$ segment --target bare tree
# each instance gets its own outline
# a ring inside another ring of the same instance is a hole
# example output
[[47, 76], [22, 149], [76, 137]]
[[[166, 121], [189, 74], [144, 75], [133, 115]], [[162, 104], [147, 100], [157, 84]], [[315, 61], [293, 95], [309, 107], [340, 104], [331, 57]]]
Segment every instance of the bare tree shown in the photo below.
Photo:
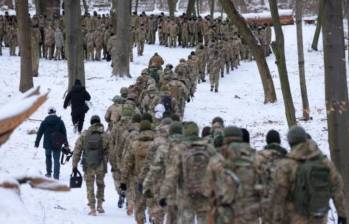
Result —
[[173, 0], [167, 0], [168, 4], [168, 6], [170, 17], [174, 17], [175, 10], [176, 4], [175, 6], [176, 2]]
[[273, 82], [268, 65], [266, 61], [265, 55], [263, 50], [259, 42], [255, 37], [252, 32], [249, 28], [245, 20], [239, 13], [236, 9], [233, 0], [220, 0], [221, 4], [228, 15], [230, 20], [238, 29], [243, 39], [251, 50], [254, 55], [259, 71], [263, 86], [264, 92], [264, 103], [272, 103], [276, 101], [276, 97], [275, 90]]
[[188, 16], [192, 16], [193, 14], [195, 17], [195, 0], [188, 0], [188, 4], [186, 13]]
[[302, 98], [303, 112], [303, 119], [305, 120], [309, 120], [309, 114], [310, 112], [309, 107], [309, 103], [307, 93], [306, 81], [305, 76], [305, 68], [304, 55], [303, 38], [302, 23], [303, 23], [302, 19], [303, 9], [303, 0], [296, 0], [296, 17], [297, 35], [297, 39], [298, 59], [299, 70], [300, 84], [301, 94]]
[[84, 9], [84, 14], [87, 14], [89, 10], [88, 4], [87, 4], [86, 0], [82, 0]]
[[46, 13], [46, 0], [35, 0], [34, 2], [36, 9], [36, 14], [39, 15], [45, 15]]
[[65, 10], [64, 21], [65, 25], [66, 43], [66, 52], [68, 68], [68, 75], [69, 79], [68, 88], [70, 90], [74, 83], [76, 79], [79, 79], [84, 86], [85, 84], [84, 57], [83, 52], [83, 48], [82, 35], [80, 23], [81, 15], [81, 6], [79, 0], [64, 0]]
[[31, 29], [29, 13], [28, 8], [28, 0], [16, 0], [16, 11], [18, 22], [19, 45], [21, 54], [21, 59], [20, 80], [20, 84], [19, 89], [21, 92], [25, 92], [33, 87], [32, 61], [31, 48], [31, 43], [30, 39], [28, 40], [31, 36]]
[[270, 9], [272, 17], [273, 24], [276, 38], [276, 41], [271, 44], [276, 58], [276, 63], [278, 68], [281, 86], [284, 102], [287, 121], [289, 126], [295, 125], [296, 123], [295, 111], [289, 83], [287, 69], [285, 56], [284, 41], [284, 37], [280, 21], [278, 10], [277, 0], [269, 0]]
[[318, 43], [321, 30], [323, 19], [324, 3], [325, 0], [320, 0], [319, 5], [319, 10], [318, 15], [316, 28], [313, 39], [312, 44], [312, 49], [316, 51], [318, 50]]
[[136, 0], [135, 3], [135, 10], [134, 10], [137, 14], [138, 12], [139, 0]]
[[131, 2], [127, 0], [117, 1], [116, 10], [117, 20], [116, 45], [115, 51], [112, 52], [113, 64], [113, 75], [122, 77], [126, 76], [130, 76], [129, 69], [129, 44], [130, 31], [129, 33], [130, 14], [129, 9]]
[[[349, 141], [349, 117], [348, 94], [346, 70], [345, 54], [344, 32], [343, 27], [342, 0], [326, 0], [324, 6], [324, 16], [322, 21], [325, 71], [325, 94], [327, 114], [328, 134], [329, 144], [331, 153], [331, 157], [342, 176], [344, 181], [345, 189], [349, 188], [349, 168], [348, 163], [349, 153], [348, 149]], [[349, 191], [347, 190], [345, 192], [346, 203], [349, 203]], [[346, 209], [349, 215], [349, 205]]]
[[215, 0], [209, 0], [210, 6], [210, 16], [212, 20], [214, 18], [215, 4]]

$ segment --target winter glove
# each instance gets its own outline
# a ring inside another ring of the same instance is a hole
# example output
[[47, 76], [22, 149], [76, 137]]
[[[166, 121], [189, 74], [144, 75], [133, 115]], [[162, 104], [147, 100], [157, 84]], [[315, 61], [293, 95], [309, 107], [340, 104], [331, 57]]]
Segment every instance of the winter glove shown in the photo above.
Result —
[[127, 185], [125, 183], [121, 183], [120, 186], [120, 190], [122, 191], [126, 191], [127, 189]]
[[142, 183], [137, 183], [137, 188], [138, 192], [142, 194], [143, 190], [143, 186]]
[[167, 205], [167, 203], [166, 198], [163, 198], [159, 200], [159, 205], [162, 207], [166, 207]]
[[190, 98], [188, 98], [187, 101], [188, 104], [190, 102]]
[[338, 224], [346, 224], [347, 222], [346, 223], [346, 218], [344, 217], [338, 217]]
[[152, 193], [150, 189], [146, 189], [143, 194], [144, 196], [144, 197], [148, 198], [152, 198], [153, 197]]

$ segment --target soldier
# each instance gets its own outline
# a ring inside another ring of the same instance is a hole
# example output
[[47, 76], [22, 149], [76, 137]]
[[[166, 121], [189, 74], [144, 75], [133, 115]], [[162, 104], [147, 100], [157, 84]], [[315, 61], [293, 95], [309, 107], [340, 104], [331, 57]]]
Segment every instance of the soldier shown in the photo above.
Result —
[[7, 37], [9, 42], [10, 57], [11, 56], [16, 56], [16, 49], [18, 41], [17, 37], [17, 33], [16, 29], [13, 24], [12, 26], [10, 26]]
[[188, 47], [189, 39], [189, 30], [188, 23], [186, 19], [184, 19], [181, 25], [181, 37], [182, 47], [184, 48]]
[[126, 99], [118, 95], [117, 95], [112, 98], [113, 103], [107, 110], [105, 116], [105, 121], [108, 122], [108, 130], [110, 131], [112, 130], [114, 125], [120, 120], [122, 111], [122, 105], [125, 103]]
[[164, 61], [162, 57], [156, 52], [150, 59], [148, 65], [149, 68], [155, 68], [159, 70], [162, 70], [162, 66], [164, 63]]
[[266, 136], [266, 140], [267, 144], [264, 148], [264, 150], [258, 152], [257, 159], [257, 165], [259, 169], [262, 174], [262, 182], [266, 189], [264, 195], [266, 203], [262, 207], [263, 211], [262, 214], [263, 223], [272, 224], [272, 216], [271, 218], [272, 213], [271, 209], [272, 205], [270, 203], [271, 195], [274, 188], [274, 183], [277, 181], [273, 178], [275, 177], [276, 166], [279, 161], [285, 158], [287, 154], [287, 150], [282, 147], [280, 137], [278, 132], [274, 130], [270, 130]]
[[37, 27], [33, 27], [31, 35], [31, 42], [32, 52], [31, 50], [32, 56], [32, 64], [33, 76], [36, 77], [38, 76], [39, 61], [40, 53], [39, 47], [39, 42], [41, 38], [41, 34], [39, 28]]
[[[108, 135], [104, 132], [104, 128], [98, 116], [95, 115], [91, 117], [91, 125], [88, 130], [84, 131], [77, 141], [74, 149], [73, 162], [73, 172], [76, 173], [77, 171], [77, 167], [82, 155], [82, 163], [84, 172], [84, 176], [86, 183], [88, 203], [90, 210], [89, 215], [96, 216], [96, 198], [97, 200], [97, 211], [100, 213], [105, 213], [102, 205], [104, 201], [104, 190], [105, 186], [104, 182], [104, 178], [107, 171], [107, 167], [109, 144], [109, 139]], [[97, 194], [95, 197], [94, 186], [96, 181], [97, 188]]]
[[155, 44], [155, 38], [158, 24], [157, 23], [157, 18], [152, 14], [151, 14], [149, 19], [148, 22], [148, 44]]
[[140, 24], [142, 25], [137, 29], [136, 34], [137, 32], [137, 52], [138, 56], [143, 56], [144, 49], [144, 45], [146, 38], [146, 31], [144, 27], [144, 24]]
[[54, 35], [55, 45], [56, 49], [55, 54], [55, 60], [61, 60], [62, 58], [62, 52], [64, 44], [64, 41], [63, 34], [59, 27], [57, 27], [55, 32]]
[[97, 30], [94, 33], [94, 44], [96, 52], [95, 51], [95, 56], [94, 60], [99, 61], [101, 60], [101, 54], [103, 47], [103, 45], [104, 33], [102, 28]]
[[87, 60], [94, 60], [94, 34], [92, 30], [90, 30], [86, 35], [86, 39], [87, 55]]
[[0, 57], [2, 54], [2, 47], [3, 41], [5, 34], [5, 22], [3, 16], [0, 16]]
[[200, 44], [198, 48], [196, 49], [196, 53], [198, 60], [198, 67], [199, 77], [198, 81], [200, 84], [201, 80], [202, 82], [206, 82], [205, 78], [206, 66], [206, 50], [204, 46], [205, 45]]
[[170, 40], [169, 47], [176, 47], [177, 42], [178, 26], [175, 22], [176, 21], [172, 20], [169, 25], [169, 30]]
[[299, 126], [292, 126], [286, 136], [291, 147], [291, 151], [287, 156], [287, 158], [282, 160], [277, 164], [275, 174], [275, 185], [271, 199], [273, 216], [272, 223], [293, 224], [304, 224], [327, 223], [327, 214], [330, 207], [329, 202], [332, 198], [338, 215], [338, 223], [346, 223], [346, 216], [342, 177], [340, 175], [332, 162], [323, 155], [316, 143], [312, 140], [307, 138], [307, 134], [303, 128]]
[[[154, 156], [154, 158], [145, 179], [143, 183], [143, 194], [148, 198], [154, 198], [158, 201], [160, 196], [159, 194], [160, 188], [163, 182], [157, 180], [164, 180], [167, 167], [168, 164], [170, 164], [170, 155], [174, 146], [180, 142], [182, 138], [182, 126], [181, 122], [175, 122], [170, 125], [169, 130], [168, 142], [159, 146]], [[177, 206], [175, 200], [176, 196], [176, 192], [171, 192], [171, 195], [167, 197], [166, 219], [166, 223], [169, 224], [177, 223]]]
[[[127, 186], [126, 184], [129, 176], [133, 174], [135, 175], [137, 183], [143, 183], [144, 176], [140, 175], [142, 170], [145, 165], [147, 154], [149, 153], [150, 145], [154, 138], [154, 133], [151, 129], [151, 122], [143, 120], [140, 124], [140, 134], [136, 139], [131, 145], [129, 149], [126, 153], [124, 160], [124, 163], [121, 174], [121, 178], [120, 191], [127, 191]], [[136, 189], [135, 200], [135, 219], [137, 224], [141, 224], [145, 223], [145, 213], [147, 202], [146, 198]]]
[[203, 224], [207, 223], [207, 218], [209, 206], [207, 198], [204, 193], [204, 178], [206, 175], [206, 170], [209, 160], [215, 153], [213, 148], [198, 137], [199, 132], [198, 127], [194, 122], [187, 122], [183, 128], [184, 140], [183, 144], [177, 145], [173, 150], [173, 154], [168, 169], [166, 169], [166, 174], [160, 192], [160, 199], [159, 204], [163, 207], [167, 205], [167, 195], [171, 195], [171, 192], [177, 191], [178, 223], [194, 223], [195, 217], [198, 224]]
[[208, 66], [208, 71], [210, 82], [211, 87], [210, 89], [211, 93], [214, 89], [215, 92], [218, 92], [219, 82], [219, 73], [221, 62], [218, 51], [216, 50], [213, 55], [210, 56], [210, 62]]
[[54, 49], [55, 39], [53, 27], [49, 26], [45, 29], [45, 49], [46, 53], [45, 53], [49, 60], [52, 60], [54, 53]]

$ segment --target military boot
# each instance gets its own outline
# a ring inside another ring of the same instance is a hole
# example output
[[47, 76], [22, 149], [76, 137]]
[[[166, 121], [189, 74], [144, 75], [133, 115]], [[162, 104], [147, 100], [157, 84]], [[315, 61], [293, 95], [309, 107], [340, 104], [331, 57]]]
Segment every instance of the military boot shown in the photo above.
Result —
[[214, 88], [212, 85], [210, 91], [213, 92], [213, 88]]
[[100, 213], [105, 213], [105, 211], [102, 206], [102, 203], [98, 203], [97, 206], [97, 211]]
[[94, 207], [90, 207], [90, 212], [87, 214], [91, 216], [96, 216], [97, 214], [96, 209]]

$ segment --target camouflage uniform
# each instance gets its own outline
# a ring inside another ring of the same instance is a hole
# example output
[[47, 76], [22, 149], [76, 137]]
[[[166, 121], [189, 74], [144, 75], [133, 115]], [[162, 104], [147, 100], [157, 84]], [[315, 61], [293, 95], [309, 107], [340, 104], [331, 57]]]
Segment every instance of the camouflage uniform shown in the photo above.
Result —
[[[315, 158], [319, 156], [323, 156], [321, 152], [314, 141], [310, 140], [296, 144], [292, 147], [291, 152], [287, 155], [287, 159], [281, 160], [277, 165], [275, 175], [275, 187], [273, 190], [272, 199], [272, 204], [273, 218], [272, 223], [279, 224], [323, 224], [327, 223], [327, 216], [318, 218], [303, 216], [296, 211], [294, 203], [288, 195], [292, 195], [292, 188], [295, 182], [297, 174], [297, 169], [301, 162]], [[330, 171], [331, 191], [331, 195], [339, 217], [346, 218], [345, 209], [345, 205], [343, 187], [343, 180], [332, 162], [325, 157], [323, 161]]]
[[94, 41], [95, 51], [96, 49], [94, 60], [99, 61], [101, 60], [101, 54], [103, 47], [103, 45], [104, 33], [102, 29], [99, 29], [94, 32]]
[[39, 42], [41, 38], [41, 34], [39, 29], [36, 27], [35, 26], [32, 30], [31, 44], [32, 50], [32, 64], [33, 76], [37, 77], [38, 76], [39, 60], [40, 55], [39, 48]]
[[[183, 176], [187, 169], [184, 168], [186, 163], [184, 158], [185, 152], [193, 147], [199, 147], [207, 153], [211, 158], [215, 153], [214, 149], [204, 141], [197, 137], [199, 129], [191, 127], [193, 124], [187, 124], [187, 127], [184, 127], [185, 140], [182, 144], [178, 144], [172, 151], [171, 159], [167, 169], [164, 181], [160, 191], [161, 198], [165, 198], [173, 192], [177, 191], [177, 205], [179, 210], [178, 215], [178, 223], [184, 224], [195, 223], [195, 216], [198, 224], [207, 224], [207, 216], [209, 208], [208, 199], [203, 193], [192, 194], [190, 180], [189, 182], [190, 177]], [[204, 181], [198, 187], [202, 188], [205, 186]]]
[[[138, 184], [142, 183], [145, 177], [140, 175], [142, 170], [146, 164], [146, 158], [149, 152], [150, 146], [154, 138], [154, 132], [150, 129], [151, 123], [144, 121], [142, 121], [140, 125], [141, 127], [139, 135], [126, 152], [124, 159], [124, 163], [121, 174], [121, 183], [126, 183], [130, 175], [135, 176], [137, 185]], [[143, 194], [136, 189], [135, 198], [135, 219], [138, 224], [145, 223], [145, 213], [147, 202], [146, 198], [142, 195]], [[144, 127], [146, 123], [149, 123], [146, 128]]]
[[144, 51], [144, 45], [146, 38], [146, 31], [142, 25], [141, 27], [137, 29], [136, 34], [137, 32], [137, 50], [138, 56], [142, 56]]
[[94, 60], [94, 33], [91, 31], [89, 31], [86, 35], [86, 39], [87, 55], [87, 60]]
[[[175, 145], [179, 143], [181, 138], [181, 130], [181, 125], [180, 123], [176, 126], [180, 126], [179, 130], [172, 131], [170, 126], [170, 134], [169, 139], [164, 141], [161, 145], [159, 145], [154, 156], [154, 158], [145, 179], [143, 183], [144, 187], [144, 194], [150, 197], [154, 197], [158, 201], [160, 198], [159, 192], [161, 186], [163, 182], [158, 180], [164, 180], [167, 166], [170, 162], [170, 153]], [[177, 207], [175, 201], [175, 190], [167, 197], [168, 205], [166, 211], [167, 216], [166, 221], [167, 224], [173, 224], [177, 222]]]
[[181, 38], [182, 46], [183, 48], [188, 47], [189, 39], [189, 31], [188, 22], [185, 20], [184, 20], [181, 26]]
[[[105, 189], [104, 178], [105, 174], [107, 171], [107, 162], [109, 146], [109, 139], [108, 134], [104, 133], [104, 129], [103, 125], [99, 123], [95, 123], [90, 126], [88, 130], [84, 131], [78, 139], [75, 145], [73, 159], [73, 167], [77, 167], [80, 160], [82, 153], [83, 155], [83, 160], [82, 160], [84, 171], [84, 176], [86, 183], [87, 191], [88, 205], [91, 209], [91, 211], [95, 209], [96, 199], [97, 197], [97, 208], [102, 206], [102, 204], [104, 201], [104, 187]], [[84, 158], [86, 143], [86, 137], [93, 132], [99, 132], [102, 136], [103, 154], [103, 159], [100, 165], [96, 167], [89, 167], [85, 165]], [[94, 190], [95, 180], [97, 185], [97, 193], [96, 198]]]
[[54, 43], [55, 45], [54, 31], [52, 27], [51, 26], [47, 26], [49, 27], [45, 29], [45, 49], [46, 53], [45, 54], [48, 58], [50, 61], [53, 57], [54, 53]]
[[215, 92], [218, 92], [219, 83], [219, 79], [220, 77], [219, 72], [221, 65], [221, 59], [220, 59], [218, 51], [214, 51], [216, 52], [212, 55], [210, 55], [210, 62], [208, 65], [208, 71], [210, 82], [211, 87], [211, 91], [215, 90]]
[[169, 47], [176, 47], [177, 43], [178, 26], [174, 21], [173, 21], [173, 19], [169, 25], [169, 30], [170, 40]]
[[16, 56], [16, 48], [18, 44], [17, 30], [16, 29], [14, 26], [10, 26], [7, 36], [8, 42], [9, 40], [10, 56]]
[[61, 31], [58, 27], [54, 33], [55, 47], [56, 51], [55, 52], [55, 60], [61, 60], [62, 58], [62, 53], [64, 45], [64, 40], [62, 31]]

